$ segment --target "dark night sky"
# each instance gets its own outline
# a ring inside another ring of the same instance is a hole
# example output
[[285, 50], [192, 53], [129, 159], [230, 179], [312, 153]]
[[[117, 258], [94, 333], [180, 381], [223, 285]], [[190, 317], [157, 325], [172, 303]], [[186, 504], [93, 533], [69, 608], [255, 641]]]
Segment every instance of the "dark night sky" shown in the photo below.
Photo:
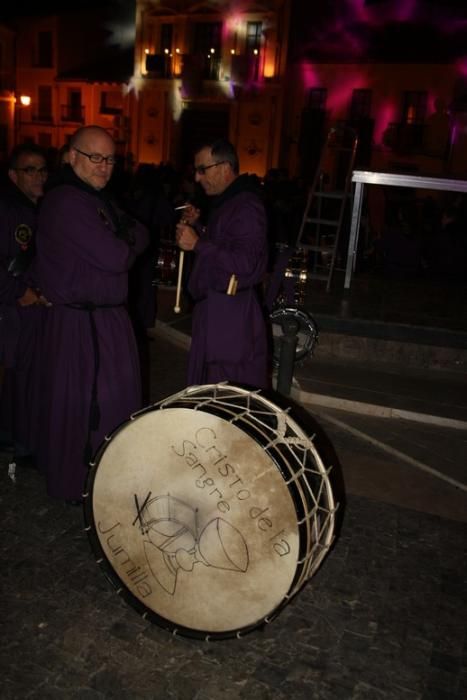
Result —
[[[447, 61], [463, 57], [467, 59], [467, 0], [328, 0], [321, 2], [306, 0], [292, 0], [293, 10], [291, 49], [291, 57], [297, 59], [359, 61], [397, 60], [405, 62], [430, 62]], [[3, 0], [0, 11], [0, 19], [8, 20], [17, 15], [34, 14], [41, 15], [78, 9], [66, 0], [11, 0], [7, 3]], [[79, 0], [79, 9], [98, 7], [108, 8], [113, 19], [117, 21], [133, 20], [135, 0]]]
[[467, 0], [329, 0], [321, 6], [318, 14], [312, 3], [292, 0], [294, 6], [292, 34], [297, 38], [291, 44], [292, 57], [299, 59], [305, 57], [318, 60], [397, 60], [407, 62], [441, 62], [467, 56]]
[[67, 0], [2, 0], [0, 11], [0, 19], [8, 20], [16, 16], [35, 15], [43, 16], [50, 14], [59, 13], [65, 11], [72, 11], [97, 7], [108, 7], [112, 9], [120, 15], [126, 15], [134, 18], [135, 0], [81, 0], [75, 5]]

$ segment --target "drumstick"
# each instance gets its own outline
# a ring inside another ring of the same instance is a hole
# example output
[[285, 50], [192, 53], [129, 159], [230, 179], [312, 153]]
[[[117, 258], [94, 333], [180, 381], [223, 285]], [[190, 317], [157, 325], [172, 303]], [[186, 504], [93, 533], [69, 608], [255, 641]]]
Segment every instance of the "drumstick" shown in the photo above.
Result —
[[178, 276], [176, 294], [176, 299], [174, 309], [174, 313], [180, 313], [181, 309], [180, 304], [181, 289], [182, 281], [182, 277], [184, 258], [184, 251], [180, 249]]

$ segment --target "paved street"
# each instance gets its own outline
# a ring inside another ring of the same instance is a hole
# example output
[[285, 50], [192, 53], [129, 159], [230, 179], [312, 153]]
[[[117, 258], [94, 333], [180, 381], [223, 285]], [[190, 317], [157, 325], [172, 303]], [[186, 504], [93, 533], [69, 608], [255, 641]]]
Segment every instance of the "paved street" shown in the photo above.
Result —
[[[273, 623], [238, 640], [207, 642], [176, 637], [144, 620], [120, 598], [99, 569], [83, 528], [82, 510], [47, 499], [43, 476], [32, 470], [19, 471], [15, 484], [7, 476], [8, 454], [1, 454], [0, 503], [2, 514], [1, 576], [2, 580], [1, 619], [2, 700], [23, 698], [165, 700], [315, 700], [463, 700], [467, 695], [467, 554], [466, 493], [413, 467], [340, 427], [335, 414], [318, 417], [333, 444], [346, 486], [342, 527], [334, 547], [318, 572]], [[152, 344], [151, 399], [156, 401], [184, 387], [185, 352], [158, 337]], [[459, 431], [452, 433], [452, 442], [463, 438]], [[440, 437], [447, 445], [450, 437], [441, 430]], [[450, 496], [456, 507], [449, 511]]]

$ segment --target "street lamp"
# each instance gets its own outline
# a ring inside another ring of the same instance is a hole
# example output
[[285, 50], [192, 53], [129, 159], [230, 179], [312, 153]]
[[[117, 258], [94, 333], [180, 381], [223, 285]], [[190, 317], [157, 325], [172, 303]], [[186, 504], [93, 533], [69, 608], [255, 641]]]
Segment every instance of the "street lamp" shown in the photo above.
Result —
[[16, 146], [19, 142], [19, 140], [21, 125], [21, 115], [20, 113], [22, 108], [31, 106], [31, 97], [25, 94], [21, 94], [15, 101], [15, 142]]

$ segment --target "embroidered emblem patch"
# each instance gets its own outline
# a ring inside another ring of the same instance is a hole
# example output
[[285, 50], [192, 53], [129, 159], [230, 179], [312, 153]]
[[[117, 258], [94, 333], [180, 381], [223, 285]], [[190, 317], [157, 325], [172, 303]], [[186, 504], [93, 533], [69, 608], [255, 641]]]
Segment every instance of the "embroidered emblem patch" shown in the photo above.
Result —
[[23, 248], [21, 249], [26, 249], [31, 241], [33, 236], [32, 229], [28, 225], [24, 224], [20, 224], [16, 229], [14, 234], [16, 242]]

